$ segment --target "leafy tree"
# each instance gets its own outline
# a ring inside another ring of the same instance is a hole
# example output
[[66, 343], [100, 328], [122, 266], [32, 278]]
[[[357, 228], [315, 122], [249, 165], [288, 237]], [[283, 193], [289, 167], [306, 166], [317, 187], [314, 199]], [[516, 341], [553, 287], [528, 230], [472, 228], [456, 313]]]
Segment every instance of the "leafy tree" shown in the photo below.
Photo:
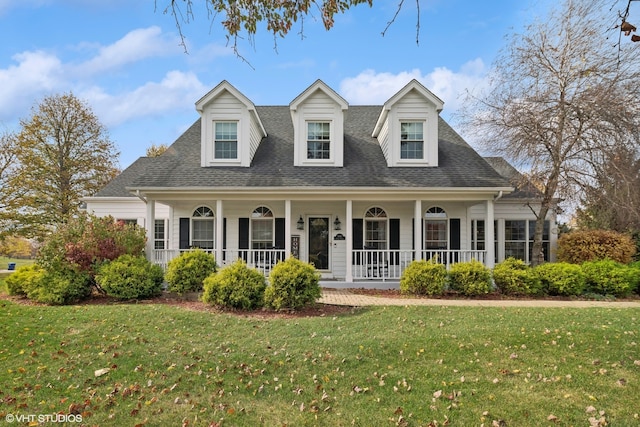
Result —
[[9, 236], [4, 239], [0, 241], [0, 255], [1, 255], [13, 258], [27, 258], [31, 257], [32, 253], [32, 245], [28, 240], [18, 236]]
[[487, 93], [471, 97], [471, 110], [464, 123], [472, 128], [484, 148], [509, 158], [518, 165], [527, 167], [533, 181], [539, 184], [542, 194], [540, 206], [530, 207], [537, 217], [532, 254], [532, 264], [542, 261], [542, 236], [544, 219], [560, 197], [571, 198], [580, 193], [579, 189], [593, 179], [593, 161], [603, 152], [616, 152], [623, 143], [637, 143], [639, 135], [637, 131], [640, 120], [638, 100], [640, 96], [640, 57], [638, 53], [640, 45], [634, 44], [632, 48], [616, 51], [607, 40], [606, 31], [608, 7], [607, 0], [592, 0], [574, 1], [566, 0], [546, 18], [529, 25], [523, 33], [512, 35], [509, 43], [496, 60], [490, 88]]
[[15, 135], [6, 131], [0, 137], [0, 238], [1, 238], [13, 232], [17, 225], [11, 214], [11, 209], [18, 205], [22, 198], [19, 189], [13, 188], [13, 182], [17, 180], [18, 167], [17, 150], [17, 140]]
[[[194, 8], [203, 4], [206, 8], [206, 13], [212, 24], [218, 16], [222, 16], [221, 24], [228, 41], [232, 46], [235, 53], [240, 56], [237, 45], [238, 39], [246, 39], [252, 44], [260, 24], [266, 24], [266, 31], [274, 36], [274, 43], [277, 38], [284, 38], [291, 30], [296, 23], [300, 25], [299, 34], [304, 37], [304, 23], [306, 18], [310, 16], [315, 19], [314, 12], [318, 12], [319, 18], [327, 31], [334, 27], [335, 15], [344, 13], [348, 10], [361, 4], [373, 5], [373, 0], [309, 0], [295, 1], [245, 0], [234, 1], [226, 0], [155, 0], [156, 8], [161, 10], [165, 14], [170, 14], [174, 19], [182, 40], [182, 45], [186, 48], [184, 40], [183, 25], [195, 20], [195, 15], [203, 12], [194, 12]], [[395, 16], [391, 17], [382, 33], [383, 37], [387, 30], [394, 22], [404, 4], [404, 0], [398, 0]], [[419, 40], [420, 20], [420, 0], [415, 0], [417, 13], [416, 24], [416, 44]]]
[[32, 115], [27, 119], [21, 120], [21, 130], [17, 136], [17, 158], [20, 170], [11, 180], [11, 188], [22, 195], [21, 204], [12, 209], [11, 216], [21, 224], [23, 233], [40, 237], [52, 226], [63, 223], [78, 213], [80, 198], [91, 195], [100, 189], [118, 173], [117, 162], [119, 154], [103, 126], [88, 105], [70, 93], [45, 97], [37, 107], [32, 108]]
[[594, 229], [609, 229], [623, 233], [640, 231], [640, 155], [635, 149], [621, 148], [613, 153], [603, 153], [601, 161], [593, 162], [595, 177], [592, 183], [586, 186], [582, 202], [582, 207], [578, 209], [576, 217], [579, 226]]
[[146, 149], [146, 156], [149, 157], [157, 157], [163, 154], [168, 148], [169, 147], [165, 144], [161, 144], [157, 145], [156, 144], [152, 144], [151, 146]]

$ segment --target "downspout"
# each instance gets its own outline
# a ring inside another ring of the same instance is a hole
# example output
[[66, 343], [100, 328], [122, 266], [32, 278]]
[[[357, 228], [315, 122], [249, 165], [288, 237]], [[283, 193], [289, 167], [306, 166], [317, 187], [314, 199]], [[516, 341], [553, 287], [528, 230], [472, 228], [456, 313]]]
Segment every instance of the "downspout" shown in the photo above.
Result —
[[140, 194], [140, 190], [138, 189], [135, 194], [138, 198], [146, 204], [147, 204], [147, 199], [146, 199]]
[[503, 192], [504, 191], [500, 190], [497, 195], [497, 196], [494, 197], [494, 201], [496, 201], [502, 198], [503, 196]]

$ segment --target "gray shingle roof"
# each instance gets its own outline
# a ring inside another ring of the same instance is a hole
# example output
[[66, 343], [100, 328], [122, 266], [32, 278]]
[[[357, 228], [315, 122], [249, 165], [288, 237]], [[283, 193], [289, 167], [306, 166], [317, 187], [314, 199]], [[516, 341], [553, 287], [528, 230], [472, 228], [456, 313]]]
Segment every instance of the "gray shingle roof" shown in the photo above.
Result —
[[97, 197], [135, 197], [125, 188], [128, 186], [139, 176], [145, 173], [147, 166], [155, 159], [147, 157], [140, 157], [112, 180], [95, 195]]
[[289, 106], [264, 106], [255, 108], [268, 134], [262, 141], [254, 157], [251, 167], [200, 167], [200, 144], [201, 128], [199, 119], [174, 142], [164, 154], [155, 158], [140, 159], [100, 192], [98, 196], [112, 195], [121, 191], [125, 186], [131, 188], [178, 188], [182, 187], [201, 188], [248, 187], [254, 189], [262, 187], [377, 187], [390, 189], [395, 188], [464, 188], [511, 187], [509, 182], [495, 170], [440, 117], [439, 122], [439, 167], [388, 167], [377, 140], [370, 136], [383, 106], [350, 106], [346, 112], [344, 128], [345, 138], [344, 167], [330, 167], [294, 166], [293, 128]]
[[485, 157], [485, 160], [499, 173], [509, 181], [514, 188], [513, 192], [505, 196], [505, 198], [531, 199], [538, 198], [542, 196], [541, 192], [520, 172], [502, 157]]

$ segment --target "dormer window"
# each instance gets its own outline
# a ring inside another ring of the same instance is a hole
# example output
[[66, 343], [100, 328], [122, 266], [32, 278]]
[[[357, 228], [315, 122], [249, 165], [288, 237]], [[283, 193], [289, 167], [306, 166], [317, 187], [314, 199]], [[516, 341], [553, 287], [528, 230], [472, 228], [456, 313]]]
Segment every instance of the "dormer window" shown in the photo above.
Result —
[[201, 167], [208, 167], [250, 167], [253, 158], [261, 142], [267, 135], [253, 103], [235, 88], [227, 82], [223, 81], [205, 96], [196, 102], [196, 108], [201, 116]]
[[384, 105], [373, 131], [372, 136], [377, 139], [386, 159], [388, 167], [438, 167], [438, 131], [439, 113], [442, 109], [443, 102], [416, 80], [413, 80], [387, 101]]
[[401, 122], [401, 133], [400, 137], [401, 141], [400, 148], [400, 159], [424, 159], [424, 143], [423, 122]]
[[231, 159], [235, 160], [238, 159], [238, 122], [215, 122], [214, 156], [216, 160], [227, 159]]
[[344, 116], [348, 106], [347, 102], [322, 81], [318, 80], [290, 103], [290, 109], [294, 135], [294, 166], [329, 167], [344, 167]]
[[318, 159], [323, 160], [331, 159], [331, 139], [330, 122], [307, 122], [307, 159], [310, 160]]

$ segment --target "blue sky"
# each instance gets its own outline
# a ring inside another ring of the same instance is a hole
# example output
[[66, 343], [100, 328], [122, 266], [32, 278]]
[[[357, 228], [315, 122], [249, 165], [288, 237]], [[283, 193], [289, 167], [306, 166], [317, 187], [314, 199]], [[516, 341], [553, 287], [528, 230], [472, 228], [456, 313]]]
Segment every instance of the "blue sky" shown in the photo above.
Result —
[[126, 168], [152, 144], [170, 144], [199, 117], [193, 104], [222, 80], [227, 80], [257, 105], [287, 105], [318, 78], [339, 92], [352, 105], [381, 104], [414, 77], [445, 101], [443, 115], [446, 119], [459, 107], [464, 90], [485, 87], [487, 73], [498, 51], [505, 46], [507, 33], [521, 32], [527, 23], [546, 15], [549, 2], [541, 0], [420, 0], [420, 29], [418, 46], [416, 42], [416, 1], [405, 1], [402, 11], [384, 37], [380, 34], [395, 13], [398, 2], [394, 0], [374, 0], [373, 8], [363, 4], [336, 18], [335, 27], [327, 33], [315, 14], [304, 21], [304, 38], [299, 37], [300, 26], [296, 24], [287, 38], [275, 40], [267, 32], [260, 32], [252, 45], [240, 39], [239, 49], [250, 65], [235, 56], [228, 46], [218, 18], [211, 25], [203, 5], [195, 8], [195, 20], [183, 26], [188, 52], [182, 47], [173, 17], [161, 11], [168, 0], [148, 0], [0, 0], [0, 131], [17, 131], [20, 119], [29, 117], [32, 109], [44, 96], [72, 92], [91, 106], [121, 152], [120, 167]]

